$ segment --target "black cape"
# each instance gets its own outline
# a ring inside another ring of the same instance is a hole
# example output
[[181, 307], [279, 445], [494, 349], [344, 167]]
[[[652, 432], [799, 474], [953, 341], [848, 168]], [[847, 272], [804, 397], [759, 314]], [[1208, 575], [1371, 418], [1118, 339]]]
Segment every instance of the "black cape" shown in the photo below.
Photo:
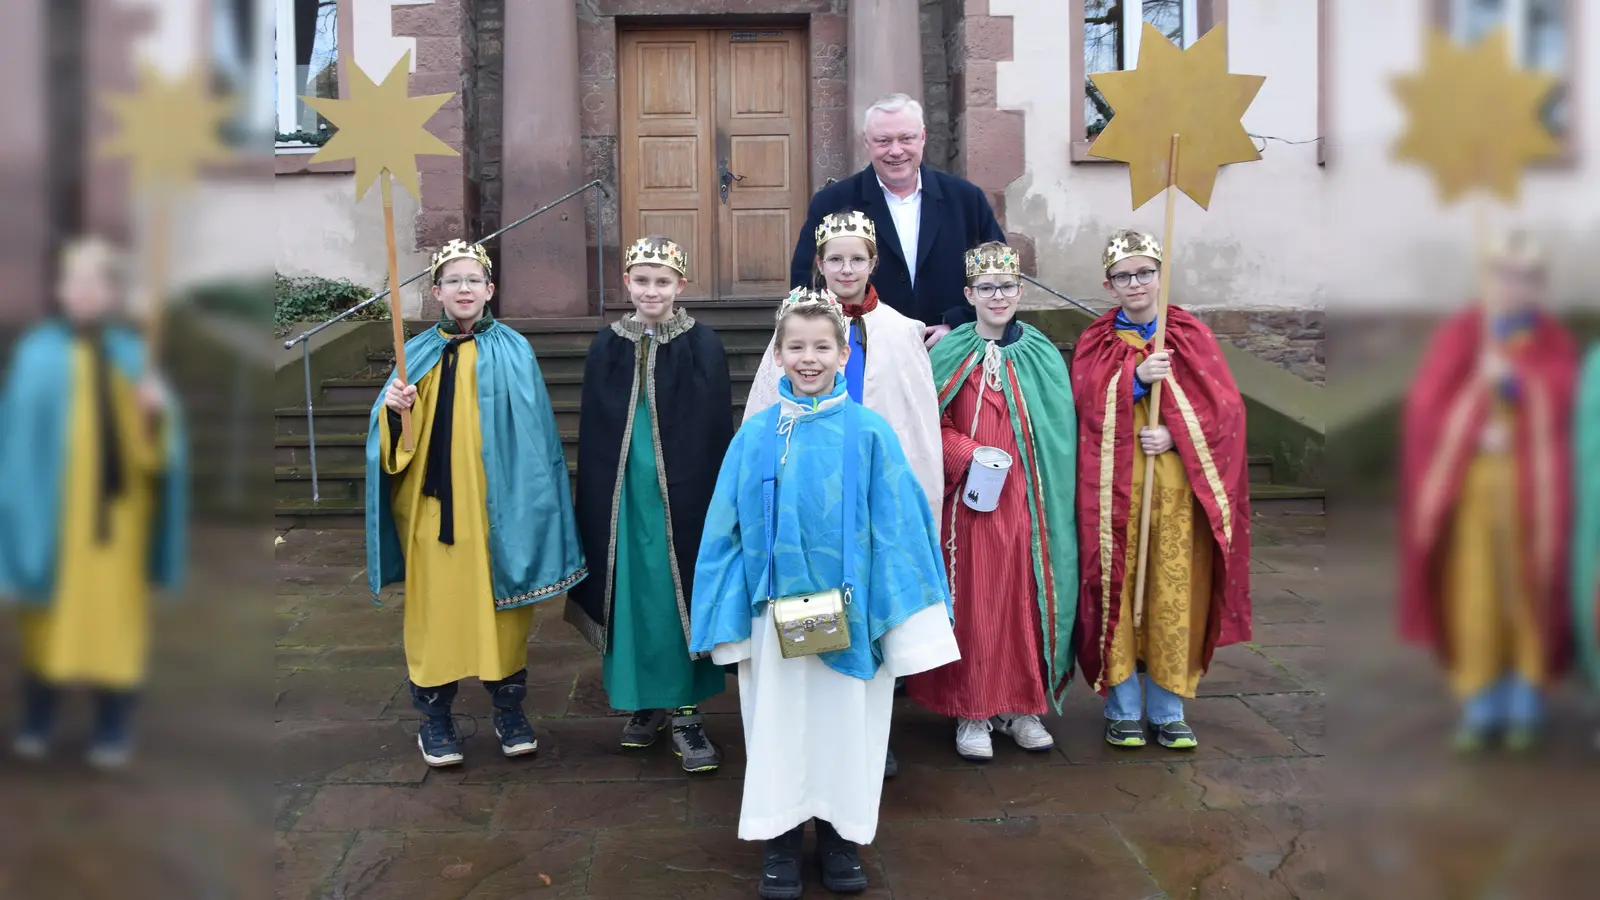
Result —
[[[665, 469], [669, 548], [676, 563], [674, 578], [681, 623], [688, 641], [693, 576], [704, 524], [723, 458], [734, 434], [730, 376], [724, 348], [716, 333], [681, 310], [655, 330], [645, 367], [649, 403], [656, 428], [657, 466]], [[577, 523], [591, 574], [570, 591], [564, 616], [602, 653], [609, 648], [613, 587], [614, 546], [612, 529], [620, 488], [626, 436], [638, 403], [642, 325], [631, 315], [600, 331], [591, 343], [586, 360], [580, 414], [576, 497]]]

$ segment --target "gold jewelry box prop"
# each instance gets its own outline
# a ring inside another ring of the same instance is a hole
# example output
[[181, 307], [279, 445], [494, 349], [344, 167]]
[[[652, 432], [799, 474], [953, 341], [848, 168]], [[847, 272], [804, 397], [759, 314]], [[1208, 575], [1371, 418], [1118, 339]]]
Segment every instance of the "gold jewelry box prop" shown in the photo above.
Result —
[[788, 659], [850, 649], [851, 643], [848, 618], [849, 599], [844, 591], [834, 589], [825, 592], [784, 597], [773, 600], [773, 619], [779, 639], [782, 657]]

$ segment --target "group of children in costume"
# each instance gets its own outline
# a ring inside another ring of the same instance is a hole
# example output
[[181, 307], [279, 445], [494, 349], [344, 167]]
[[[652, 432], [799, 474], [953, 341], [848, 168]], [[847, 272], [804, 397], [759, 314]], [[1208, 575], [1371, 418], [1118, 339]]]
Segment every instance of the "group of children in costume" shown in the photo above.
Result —
[[[1147, 234], [1119, 232], [1105, 250], [1106, 287], [1119, 304], [1082, 335], [1070, 372], [1054, 342], [1019, 321], [1021, 259], [1009, 246], [989, 242], [966, 253], [967, 296], [977, 318], [926, 351], [921, 324], [880, 303], [870, 281], [879, 257], [874, 226], [860, 211], [828, 215], [817, 230], [814, 281], [786, 297], [736, 432], [727, 359], [718, 336], [674, 303], [690, 272], [684, 249], [665, 237], [645, 237], [627, 249], [623, 267], [634, 312], [600, 331], [590, 345], [583, 381], [575, 500], [550, 405], [529, 343], [491, 317], [492, 267], [482, 247], [454, 240], [433, 257], [434, 293], [444, 310], [441, 322], [406, 345], [410, 385], [394, 379], [374, 406], [368, 452], [368, 548], [371, 589], [404, 579], [406, 651], [421, 752], [431, 766], [463, 760], [449, 705], [461, 678], [478, 677], [494, 698], [494, 731], [508, 757], [535, 752], [538, 743], [522, 707], [531, 603], [565, 593], [566, 617], [603, 656], [604, 685], [612, 707], [629, 713], [618, 740], [624, 749], [648, 748], [666, 734], [687, 772], [715, 771], [722, 759], [698, 706], [724, 689], [727, 666], [738, 671], [747, 763], [739, 837], [767, 842], [759, 893], [768, 898], [800, 897], [804, 827], [816, 820], [816, 863], [829, 890], [854, 893], [868, 887], [857, 848], [875, 837], [897, 681], [919, 705], [956, 719], [956, 751], [970, 760], [991, 759], [993, 730], [1034, 751], [1054, 746], [1040, 716], [1061, 707], [1077, 661], [1106, 702], [1106, 740], [1123, 747], [1144, 745], [1147, 731], [1168, 748], [1196, 746], [1182, 709], [1216, 646], [1249, 637], [1243, 404], [1209, 330], [1177, 307], [1168, 311], [1167, 350], [1152, 353], [1162, 250]], [[1130, 612], [1145, 454], [1155, 456], [1148, 590], [1140, 625]], [[994, 505], [979, 509], [965, 492], [978, 453], [1012, 459]], [[1160, 427], [1145, 427], [1150, 388], [1165, 384]], [[401, 445], [407, 413], [415, 446]]]

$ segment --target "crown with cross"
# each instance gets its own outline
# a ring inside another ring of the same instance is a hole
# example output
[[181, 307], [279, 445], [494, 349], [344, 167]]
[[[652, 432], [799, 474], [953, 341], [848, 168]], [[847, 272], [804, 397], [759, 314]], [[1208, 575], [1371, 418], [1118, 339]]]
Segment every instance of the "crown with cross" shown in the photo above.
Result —
[[832, 239], [842, 237], [861, 237], [876, 248], [876, 229], [872, 221], [862, 212], [853, 210], [848, 212], [833, 213], [825, 216], [815, 230], [816, 245], [819, 249]]
[[1123, 259], [1136, 256], [1144, 256], [1152, 258], [1159, 264], [1163, 261], [1161, 244], [1151, 235], [1134, 230], [1122, 230], [1112, 235], [1103, 253], [1103, 269], [1108, 270]]
[[491, 274], [492, 263], [485, 249], [481, 244], [471, 243], [462, 239], [452, 239], [432, 256], [430, 272], [434, 274], [447, 263], [459, 259], [470, 259], [480, 263], [484, 267], [486, 274]]
[[682, 277], [687, 277], [688, 258], [686, 253], [680, 245], [673, 241], [662, 238], [643, 237], [634, 242], [625, 253], [623, 268], [624, 272], [636, 265], [660, 265], [673, 269]]
[[968, 251], [965, 256], [965, 274], [968, 279], [989, 274], [1022, 276], [1020, 255], [1012, 248], [1003, 244], [996, 245], [983, 245]]

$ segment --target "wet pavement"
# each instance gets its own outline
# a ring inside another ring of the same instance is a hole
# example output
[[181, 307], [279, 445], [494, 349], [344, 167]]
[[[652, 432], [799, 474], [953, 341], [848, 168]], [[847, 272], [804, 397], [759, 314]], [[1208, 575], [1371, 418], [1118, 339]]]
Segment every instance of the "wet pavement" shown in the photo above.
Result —
[[[560, 602], [541, 605], [530, 642], [528, 710], [541, 742], [537, 758], [504, 759], [493, 740], [486, 693], [466, 683], [456, 707], [477, 721], [460, 768], [429, 771], [415, 748], [415, 718], [406, 699], [398, 585], [374, 608], [366, 593], [360, 533], [291, 530], [277, 547], [276, 816], [277, 896], [287, 898], [751, 898], [759, 872], [760, 846], [735, 838], [744, 763], [734, 677], [727, 692], [706, 705], [709, 733], [726, 751], [722, 771], [701, 777], [683, 774], [665, 741], [648, 750], [624, 753], [616, 744], [623, 719], [606, 705], [599, 658], [560, 617]], [[1007, 898], [1292, 897], [1322, 893], [1323, 709], [1323, 526], [1321, 517], [1259, 519], [1252, 566], [1257, 641], [1220, 650], [1187, 716], [1203, 742], [1197, 751], [1119, 750], [1102, 742], [1099, 700], [1079, 680], [1062, 717], [1045, 717], [1058, 745], [1051, 753], [1026, 753], [998, 734], [994, 761], [976, 766], [954, 755], [953, 724], [898, 698], [891, 741], [902, 771], [885, 785], [879, 836], [863, 854], [875, 898]], [[828, 896], [810, 872], [807, 896]]]

